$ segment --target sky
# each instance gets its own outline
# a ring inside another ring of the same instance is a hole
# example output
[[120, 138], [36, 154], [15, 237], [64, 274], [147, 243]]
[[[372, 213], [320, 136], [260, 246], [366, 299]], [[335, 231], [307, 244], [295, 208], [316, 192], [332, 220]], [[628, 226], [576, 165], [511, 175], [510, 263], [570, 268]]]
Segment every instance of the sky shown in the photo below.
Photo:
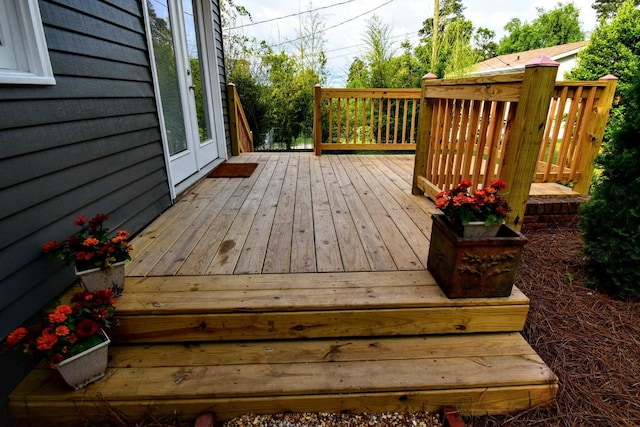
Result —
[[[350, 65], [354, 58], [362, 55], [363, 45], [363, 37], [368, 19], [377, 14], [390, 28], [393, 42], [399, 53], [400, 43], [407, 38], [412, 44], [417, 44], [419, 38], [417, 33], [425, 19], [433, 16], [434, 0], [313, 0], [236, 0], [236, 4], [246, 7], [252, 17], [252, 21], [244, 17], [241, 24], [249, 24], [295, 14], [313, 9], [324, 8], [318, 11], [325, 20], [324, 44], [327, 57], [329, 77], [326, 86], [344, 86]], [[473, 22], [474, 27], [486, 27], [496, 32], [496, 42], [504, 35], [504, 25], [513, 18], [518, 18], [524, 22], [531, 22], [538, 17], [537, 8], [554, 9], [559, 0], [463, 0], [465, 17]], [[256, 37], [259, 41], [264, 40], [271, 45], [277, 44], [297, 38], [299, 23], [299, 15], [260, 24], [246, 26], [239, 30], [249, 37]], [[592, 31], [596, 24], [595, 11], [590, 7], [594, 0], [573, 0], [574, 5], [579, 9], [582, 28], [588, 33]], [[273, 49], [292, 49], [294, 45], [285, 43]]]

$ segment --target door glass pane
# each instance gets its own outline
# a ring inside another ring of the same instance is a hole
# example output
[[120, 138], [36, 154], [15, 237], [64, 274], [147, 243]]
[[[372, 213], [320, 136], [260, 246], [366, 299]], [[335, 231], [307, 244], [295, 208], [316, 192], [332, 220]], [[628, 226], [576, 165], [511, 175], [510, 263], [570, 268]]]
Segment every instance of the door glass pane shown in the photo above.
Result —
[[174, 40], [169, 13], [165, 0], [153, 0], [148, 2], [154, 53], [160, 92], [170, 155], [174, 155], [188, 149], [184, 122], [184, 118], [179, 86], [174, 45]]
[[209, 120], [208, 107], [205, 101], [205, 89], [203, 82], [207, 80], [203, 78], [203, 67], [200, 65], [204, 63], [204, 54], [196, 24], [195, 8], [192, 0], [183, 0], [183, 8], [188, 54], [190, 65], [192, 81], [193, 86], [192, 90], [195, 97], [196, 111], [196, 115], [199, 133], [199, 138], [201, 142], [211, 139]]

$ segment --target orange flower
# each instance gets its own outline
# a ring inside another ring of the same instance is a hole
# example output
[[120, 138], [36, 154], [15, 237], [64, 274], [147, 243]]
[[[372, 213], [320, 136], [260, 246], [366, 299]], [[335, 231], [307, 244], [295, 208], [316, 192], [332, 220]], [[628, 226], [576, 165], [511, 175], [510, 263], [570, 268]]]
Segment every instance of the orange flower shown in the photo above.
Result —
[[60, 325], [62, 326], [58, 326], [55, 330], [55, 335], [64, 337], [65, 336], [69, 335], [70, 331], [68, 327], [64, 325]]
[[7, 337], [6, 342], [6, 346], [10, 348], [14, 346], [24, 339], [24, 337], [26, 337], [28, 333], [27, 329], [23, 327], [19, 327], [10, 333]]
[[50, 333], [49, 329], [43, 331], [41, 336], [37, 338], [36, 343], [36, 348], [39, 350], [48, 350], [52, 348], [56, 344], [58, 340], [58, 336], [54, 334]]
[[72, 313], [72, 309], [69, 305], [63, 304], [65, 305], [58, 305], [60, 306], [56, 307], [55, 312], [57, 312], [65, 314], [70, 314]]
[[48, 315], [50, 316], [48, 316], [50, 322], [56, 324], [65, 322], [67, 319], [67, 315], [63, 313], [57, 311]]
[[94, 246], [98, 244], [99, 244], [100, 241], [96, 238], [92, 237], [89, 237], [85, 239], [83, 243], [84, 246]]

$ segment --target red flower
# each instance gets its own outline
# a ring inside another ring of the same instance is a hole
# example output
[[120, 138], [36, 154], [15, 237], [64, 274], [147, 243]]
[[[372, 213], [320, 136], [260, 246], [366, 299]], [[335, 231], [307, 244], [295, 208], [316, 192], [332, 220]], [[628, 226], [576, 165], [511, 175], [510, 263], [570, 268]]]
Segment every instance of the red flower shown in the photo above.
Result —
[[494, 188], [498, 191], [504, 190], [507, 186], [506, 182], [500, 179], [496, 180], [495, 180], [489, 183], [489, 186]]
[[83, 319], [77, 324], [75, 332], [79, 338], [87, 338], [92, 336], [96, 334], [99, 329], [99, 325], [94, 321], [90, 319]]
[[94, 255], [92, 252], [88, 252], [80, 251], [76, 253], [76, 260], [81, 261], [88, 261], [92, 259]]
[[89, 222], [90, 227], [95, 228], [100, 227], [108, 218], [108, 216], [104, 214], [100, 213], [93, 217]]
[[48, 242], [43, 245], [43, 249], [44, 253], [51, 253], [51, 252], [56, 250], [59, 249], [60, 246], [58, 242], [56, 241], [52, 241]]
[[73, 222], [73, 225], [80, 226], [81, 226], [85, 225], [88, 221], [88, 219], [84, 216], [80, 215], [82, 216], [78, 216]]
[[91, 313], [93, 319], [97, 321], [103, 320], [107, 319], [110, 315], [110, 311], [108, 309], [104, 308], [96, 308], [98, 309], [93, 309]]

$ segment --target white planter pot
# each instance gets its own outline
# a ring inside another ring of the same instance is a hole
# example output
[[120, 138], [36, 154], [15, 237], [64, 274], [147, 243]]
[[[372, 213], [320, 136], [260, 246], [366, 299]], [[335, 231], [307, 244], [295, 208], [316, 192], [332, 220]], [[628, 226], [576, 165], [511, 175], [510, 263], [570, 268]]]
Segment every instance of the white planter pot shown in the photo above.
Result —
[[111, 268], [102, 269], [98, 268], [94, 269], [79, 271], [76, 268], [76, 274], [80, 282], [88, 292], [94, 292], [103, 289], [111, 289], [114, 296], [120, 296], [124, 289], [125, 277], [124, 268], [126, 261], [123, 261], [118, 263], [113, 264]]
[[83, 352], [64, 360], [55, 366], [67, 384], [77, 390], [105, 376], [108, 360], [108, 346], [111, 341], [105, 332], [102, 331], [105, 341]]
[[492, 238], [496, 237], [499, 230], [503, 223], [498, 223], [488, 226], [487, 227], [483, 221], [473, 221], [466, 225], [463, 226], [463, 232], [462, 237], [466, 239], [481, 239]]

